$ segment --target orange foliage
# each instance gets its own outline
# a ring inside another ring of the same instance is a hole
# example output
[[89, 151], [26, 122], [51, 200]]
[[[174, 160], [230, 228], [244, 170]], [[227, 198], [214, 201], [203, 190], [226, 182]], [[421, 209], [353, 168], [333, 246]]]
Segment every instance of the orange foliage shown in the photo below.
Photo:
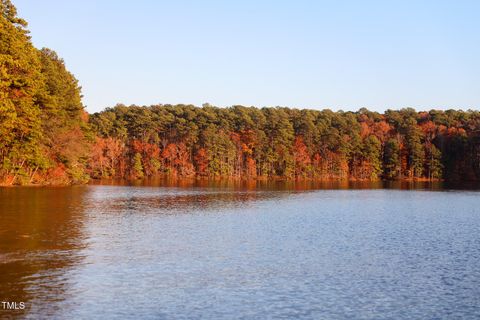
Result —
[[247, 175], [251, 177], [255, 177], [257, 173], [256, 174], [257, 169], [255, 160], [250, 157], [247, 157], [246, 162], [246, 167]]
[[208, 156], [207, 152], [205, 148], [200, 148], [195, 156], [195, 160], [197, 165], [197, 170], [198, 174], [203, 176], [208, 174]]
[[375, 123], [374, 130], [374, 135], [378, 138], [380, 142], [384, 143], [388, 138], [391, 134], [393, 130], [392, 126], [387, 122], [384, 120]]
[[300, 175], [305, 175], [307, 170], [307, 166], [311, 163], [311, 159], [309, 153], [308, 154], [308, 149], [305, 144], [302, 136], [297, 136], [294, 141], [294, 148], [295, 170], [295, 175], [299, 176]]
[[177, 156], [174, 162], [178, 171], [180, 175], [185, 176], [190, 176], [195, 174], [195, 171], [193, 165], [190, 161], [190, 154], [185, 144], [183, 143], [179, 143], [177, 147]]
[[[91, 175], [95, 177], [108, 177], [123, 176], [125, 167], [122, 163], [123, 163], [125, 148], [124, 144], [118, 139], [110, 137], [104, 138], [97, 137], [92, 149], [90, 163]], [[120, 172], [116, 172], [116, 168], [120, 168]]]
[[366, 123], [368, 122], [361, 122], [360, 124], [361, 130], [360, 134], [362, 138], [362, 139], [368, 137], [372, 132], [372, 128]]

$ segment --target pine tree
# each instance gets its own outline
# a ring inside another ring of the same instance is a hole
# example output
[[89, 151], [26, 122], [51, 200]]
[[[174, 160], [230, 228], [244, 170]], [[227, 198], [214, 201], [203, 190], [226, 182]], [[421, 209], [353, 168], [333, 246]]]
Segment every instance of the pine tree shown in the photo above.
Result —
[[363, 144], [362, 152], [363, 156], [367, 163], [369, 167], [369, 179], [376, 180], [380, 175], [382, 170], [381, 167], [382, 162], [381, 161], [381, 154], [380, 156], [381, 146], [380, 141], [373, 135], [366, 138]]
[[42, 85], [42, 78], [39, 58], [36, 50], [31, 43], [26, 29], [27, 23], [16, 16], [16, 9], [9, 0], [1, 0], [0, 5], [0, 119], [0, 179], [7, 183], [28, 183], [37, 169], [46, 167], [47, 163], [46, 159], [42, 154], [39, 142], [42, 138], [40, 114], [40, 108], [35, 102], [34, 96]]
[[443, 165], [441, 161], [442, 155], [440, 150], [432, 144], [430, 148], [430, 153], [427, 158], [427, 165], [428, 175], [429, 179], [438, 179], [442, 178], [443, 172]]
[[385, 146], [384, 157], [384, 178], [391, 180], [395, 179], [399, 177], [400, 165], [400, 148], [397, 139], [391, 139], [386, 142]]
[[407, 124], [406, 139], [409, 151], [409, 157], [410, 175], [414, 177], [422, 177], [424, 172], [425, 154], [424, 147], [422, 141], [422, 133], [414, 119], [410, 119]]

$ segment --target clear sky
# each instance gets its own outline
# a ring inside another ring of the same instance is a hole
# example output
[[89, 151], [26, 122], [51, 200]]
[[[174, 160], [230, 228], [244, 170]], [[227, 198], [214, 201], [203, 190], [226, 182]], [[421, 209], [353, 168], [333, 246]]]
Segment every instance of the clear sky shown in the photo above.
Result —
[[304, 108], [356, 110], [362, 107], [380, 111], [390, 108], [413, 107], [417, 109], [476, 109], [480, 107], [480, 1], [453, 0], [311, 1], [298, 0], [284, 1], [240, 0], [236, 1], [84, 0], [13, 0], [21, 16], [27, 20], [35, 46], [52, 48], [65, 59], [67, 67], [79, 80], [83, 88], [84, 102], [90, 113], [118, 103], [143, 105], [161, 103], [191, 103], [197, 105], [207, 102], [220, 106], [239, 104], [250, 106], [286, 106]]

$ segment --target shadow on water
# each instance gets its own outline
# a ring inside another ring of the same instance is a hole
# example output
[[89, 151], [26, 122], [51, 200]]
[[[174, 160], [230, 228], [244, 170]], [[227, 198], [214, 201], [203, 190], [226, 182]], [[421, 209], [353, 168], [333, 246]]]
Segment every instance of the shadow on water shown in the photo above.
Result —
[[81, 249], [85, 247], [83, 208], [83, 199], [88, 189], [84, 187], [75, 187], [71, 188], [0, 188], [0, 302], [25, 302], [25, 310], [6, 310], [0, 306], [0, 318], [18, 317], [22, 318], [33, 313], [48, 316], [54, 315], [60, 304], [69, 294], [70, 285], [67, 272], [82, 261]]
[[92, 185], [128, 186], [147, 187], [165, 187], [186, 188], [219, 189], [241, 191], [289, 191], [330, 190], [361, 190], [384, 189], [407, 190], [429, 190], [434, 191], [457, 190], [480, 190], [480, 182], [471, 182], [465, 181], [459, 182], [437, 181], [352, 181], [345, 180], [341, 181], [323, 181], [303, 179], [299, 180], [273, 180], [219, 179], [193, 178], [175, 178], [155, 177], [141, 180], [96, 180], [92, 181]]

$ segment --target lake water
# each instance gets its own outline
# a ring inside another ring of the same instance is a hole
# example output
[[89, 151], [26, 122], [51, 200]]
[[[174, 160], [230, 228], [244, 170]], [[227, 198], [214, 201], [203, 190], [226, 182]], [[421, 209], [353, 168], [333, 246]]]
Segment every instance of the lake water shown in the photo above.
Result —
[[441, 186], [419, 185], [325, 185], [273, 183], [269, 184], [247, 183], [236, 184], [187, 182], [170, 184], [94, 185], [63, 188], [0, 188], [0, 298], [2, 302], [23, 302], [26, 309], [13, 311], [0, 308], [0, 318], [55, 319], [298, 319], [480, 319], [480, 193], [473, 190], [444, 190]]

